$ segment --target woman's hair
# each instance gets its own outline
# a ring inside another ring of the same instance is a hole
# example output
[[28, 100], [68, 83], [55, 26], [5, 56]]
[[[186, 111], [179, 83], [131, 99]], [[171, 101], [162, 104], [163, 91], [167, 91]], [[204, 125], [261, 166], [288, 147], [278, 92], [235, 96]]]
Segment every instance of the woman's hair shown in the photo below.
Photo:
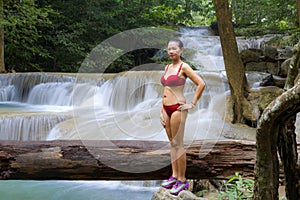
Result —
[[179, 47], [182, 48], [183, 48], [183, 43], [180, 39], [176, 38], [172, 38], [174, 39], [170, 39], [168, 42], [168, 44], [171, 42], [177, 42]]

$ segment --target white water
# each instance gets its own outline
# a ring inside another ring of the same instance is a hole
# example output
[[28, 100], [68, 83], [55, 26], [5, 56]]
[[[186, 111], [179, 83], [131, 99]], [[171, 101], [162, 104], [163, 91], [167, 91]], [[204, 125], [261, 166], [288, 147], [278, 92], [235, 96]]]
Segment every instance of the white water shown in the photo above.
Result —
[[150, 199], [153, 193], [158, 190], [158, 187], [151, 182], [137, 181], [132, 182], [110, 181], [1, 181], [0, 184], [0, 199], [3, 200], [61, 200], [122, 200], [130, 199], [135, 200], [145, 200]]
[[8, 116], [0, 117], [0, 140], [16, 140], [20, 141], [37, 140], [46, 140], [46, 137], [50, 130], [57, 124], [68, 119], [64, 116], [55, 115], [51, 116], [29, 114], [29, 115], [12, 116]]
[[[48, 139], [82, 139], [91, 140], [108, 139], [112, 140], [116, 139], [143, 140], [167, 140], [164, 130], [159, 122], [159, 110], [161, 106], [161, 98], [162, 88], [159, 81], [163, 71], [157, 72], [128, 72], [107, 81], [98, 87], [91, 84], [94, 92], [94, 96], [88, 95], [87, 99], [81, 96], [81, 89], [77, 88], [74, 93], [73, 100], [77, 106], [74, 106], [73, 114], [77, 117], [71, 120], [68, 120], [57, 125], [49, 134]], [[198, 72], [207, 81], [207, 87], [200, 100], [197, 109], [189, 114], [189, 122], [186, 127], [187, 133], [184, 138], [187, 140], [202, 139], [215, 139], [219, 137], [223, 128], [220, 124], [224, 124], [223, 120], [226, 106], [225, 103], [226, 78], [221, 74], [217, 72]], [[187, 101], [191, 101], [193, 97], [195, 89], [195, 85], [190, 81], [188, 81], [185, 90], [185, 94]], [[211, 124], [219, 124], [216, 126]]]
[[[140, 140], [167, 140], [166, 134], [160, 124], [158, 115], [161, 104], [161, 94], [162, 88], [159, 81], [163, 71], [154, 72], [129, 72], [102, 78], [102, 74], [92, 78], [88, 75], [77, 76], [65, 74], [22, 74], [0, 75], [0, 139], [34, 140], [53, 139], [101, 139], [111, 140], [115, 139]], [[189, 114], [185, 137], [185, 141], [191, 141], [197, 139], [215, 139], [222, 138], [225, 131], [234, 134], [245, 132], [249, 135], [253, 134], [253, 130], [241, 127], [236, 127], [224, 122], [226, 115], [226, 93], [228, 89], [220, 45], [218, 37], [211, 36], [206, 29], [190, 30], [182, 30], [182, 38], [186, 48], [198, 50], [190, 60], [198, 68], [197, 73], [202, 76], [208, 85], [196, 109]], [[112, 199], [149, 199], [152, 193], [157, 189], [155, 184], [151, 187], [144, 187], [140, 181], [134, 186], [115, 181], [102, 182], [54, 181], [39, 182], [31, 181], [27, 182], [19, 181], [1, 181], [0, 186], [1, 198], [8, 199]], [[191, 100], [196, 87], [188, 80], [185, 90], [187, 101]], [[240, 39], [240, 48], [247, 48], [262, 43]], [[261, 79], [254, 74], [252, 80]]]

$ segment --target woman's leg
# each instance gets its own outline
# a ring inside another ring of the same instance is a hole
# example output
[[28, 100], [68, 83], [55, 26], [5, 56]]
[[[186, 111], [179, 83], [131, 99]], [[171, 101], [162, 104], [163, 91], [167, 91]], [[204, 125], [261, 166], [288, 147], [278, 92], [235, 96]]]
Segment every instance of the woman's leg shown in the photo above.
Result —
[[171, 158], [173, 163], [177, 163], [175, 164], [175, 168], [178, 180], [182, 181], [186, 180], [185, 176], [186, 168], [186, 152], [185, 152], [183, 139], [184, 135], [185, 124], [188, 112], [184, 111], [175, 111], [172, 115], [170, 121], [170, 127], [172, 136], [170, 137], [172, 138], [171, 143]]
[[[177, 171], [178, 173], [176, 158], [176, 154], [175, 149], [171, 147], [171, 158], [172, 172], [172, 176], [176, 178], [178, 177]], [[173, 135], [172, 137], [170, 118], [164, 110], [164, 114], [165, 124], [166, 122], [165, 127], [165, 129], [169, 140], [172, 145]]]

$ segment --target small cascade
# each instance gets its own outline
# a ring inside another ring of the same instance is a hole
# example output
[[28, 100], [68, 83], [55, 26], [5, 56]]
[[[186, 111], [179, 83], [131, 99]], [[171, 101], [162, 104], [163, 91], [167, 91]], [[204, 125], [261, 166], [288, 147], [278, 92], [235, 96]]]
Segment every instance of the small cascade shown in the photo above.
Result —
[[1, 90], [7, 90], [5, 89], [1, 89], [1, 88], [14, 87], [14, 95], [8, 96], [10, 98], [4, 99], [7, 101], [26, 102], [29, 94], [31, 90], [33, 87], [42, 83], [48, 83], [52, 82], [56, 83], [73, 82], [75, 81], [75, 77], [64, 75], [55, 74], [37, 73], [29, 74], [23, 73], [21, 74], [12, 74], [0, 75], [0, 94], [1, 94]]
[[111, 92], [110, 100], [110, 104], [114, 110], [130, 110], [138, 104], [142, 102], [151, 98], [158, 98], [159, 94], [156, 88], [161, 85], [158, 80], [154, 77], [158, 77], [155, 72], [147, 72], [143, 73], [137, 72], [130, 72], [118, 77], [114, 81], [113, 79], [114, 84], [114, 88]]
[[204, 26], [199, 26], [197, 27], [188, 27], [182, 28], [178, 31], [179, 33], [180, 34], [185, 35], [187, 37], [192, 37], [194, 36], [201, 37], [214, 36], [214, 33], [210, 27]]
[[7, 116], [0, 115], [0, 140], [16, 140], [20, 141], [45, 140], [50, 130], [57, 124], [69, 118], [69, 117], [62, 115], [54, 115], [30, 114], [25, 115]]
[[9, 100], [14, 99], [16, 98], [15, 87], [12, 85], [8, 85], [10, 86], [5, 86], [1, 87], [0, 85], [0, 102], [11, 101]]
[[[74, 93], [73, 100], [77, 105], [99, 107], [109, 107], [114, 111], [129, 111], [133, 109], [138, 105], [147, 101], [148, 103], [152, 100], [160, 100], [163, 87], [161, 86], [160, 79], [163, 73], [162, 71], [145, 71], [141, 72], [132, 71], [124, 73], [121, 73], [113, 78], [106, 81], [100, 87], [87, 84], [87, 88], [77, 86]], [[201, 102], [199, 108], [207, 108], [210, 101], [210, 96], [216, 93], [224, 92], [229, 89], [225, 75], [218, 72], [204, 72], [198, 71], [199, 75], [202, 76], [207, 83], [207, 87], [202, 96], [203, 100]], [[193, 97], [196, 86], [188, 79], [184, 92], [189, 102]], [[151, 108], [150, 103], [148, 108]], [[63, 92], [57, 92], [61, 94]], [[50, 93], [52, 96], [53, 92]]]
[[[212, 32], [209, 27], [199, 27], [197, 28], [185, 28], [180, 31], [179, 30], [180, 38], [183, 42], [186, 49], [191, 49], [196, 51], [192, 57], [188, 57], [191, 56], [183, 54], [183, 57], [190, 61], [196, 68], [207, 71], [216, 71], [225, 70], [224, 65], [222, 50], [219, 36], [214, 36]], [[244, 49], [255, 48], [260, 48], [264, 47], [266, 41], [267, 41], [273, 36], [272, 35], [268, 36], [265, 36], [261, 38], [250, 38], [238, 37], [236, 38], [239, 52]]]
[[[89, 101], [95, 106], [101, 106], [99, 107], [108, 106], [115, 111], [120, 110], [118, 111], [131, 110], [138, 104], [146, 100], [159, 98], [160, 94], [161, 86], [159, 79], [163, 72], [155, 71], [148, 72], [146, 71], [141, 72], [133, 71], [128, 72], [119, 74], [113, 78], [108, 80], [98, 87], [92, 85], [92, 88], [94, 88], [93, 100]], [[79, 90], [81, 88], [77, 88], [74, 93], [74, 101], [79, 102], [84, 97], [86, 97], [86, 90], [84, 90], [84, 93], [80, 93]], [[89, 103], [83, 103], [83, 105], [87, 105]]]
[[72, 105], [72, 101], [73, 83], [42, 83], [33, 87], [29, 94], [28, 98], [27, 103], [35, 105], [49, 105], [66, 106], [70, 106]]

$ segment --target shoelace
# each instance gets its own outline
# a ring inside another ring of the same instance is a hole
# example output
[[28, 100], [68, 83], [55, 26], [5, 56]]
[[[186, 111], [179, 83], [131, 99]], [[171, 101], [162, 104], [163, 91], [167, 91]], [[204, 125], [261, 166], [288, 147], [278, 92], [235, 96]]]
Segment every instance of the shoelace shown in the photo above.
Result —
[[176, 181], [176, 178], [175, 178], [172, 176], [167, 180], [170, 181], [175, 179]]
[[178, 188], [178, 187], [182, 182], [177, 181], [174, 186], [174, 188]]

